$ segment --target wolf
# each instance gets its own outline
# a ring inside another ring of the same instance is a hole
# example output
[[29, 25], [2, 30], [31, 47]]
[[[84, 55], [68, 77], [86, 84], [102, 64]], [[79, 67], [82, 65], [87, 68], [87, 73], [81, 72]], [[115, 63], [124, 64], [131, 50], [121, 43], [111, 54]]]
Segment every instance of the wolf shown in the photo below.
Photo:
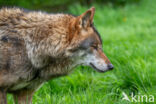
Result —
[[14, 99], [17, 104], [32, 104], [32, 97], [35, 91], [45, 82], [52, 79], [62, 76], [68, 75], [76, 66], [81, 65], [91, 66], [94, 69], [99, 72], [105, 72], [113, 69], [113, 66], [102, 50], [102, 41], [100, 36], [93, 23], [93, 19], [95, 11], [94, 6], [85, 12], [78, 16], [74, 16], [69, 14], [53, 14], [37, 11], [32, 11], [28, 12], [22, 9], [16, 8], [2, 8], [0, 11], [0, 104], [7, 104], [6, 94], [9, 93], [13, 94]]

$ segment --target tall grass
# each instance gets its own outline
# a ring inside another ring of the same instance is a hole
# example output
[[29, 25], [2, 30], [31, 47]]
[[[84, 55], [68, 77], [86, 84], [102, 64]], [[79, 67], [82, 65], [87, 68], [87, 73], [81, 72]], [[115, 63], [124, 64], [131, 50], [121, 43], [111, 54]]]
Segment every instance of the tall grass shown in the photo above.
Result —
[[[130, 97], [132, 92], [136, 94], [141, 94], [154, 95], [156, 99], [156, 5], [155, 7], [156, 1], [154, 0], [145, 0], [138, 4], [134, 5], [134, 4], [127, 5], [123, 7], [116, 7], [114, 8], [110, 6], [100, 5], [95, 4], [96, 10], [94, 21], [96, 27], [101, 35], [103, 42], [103, 49], [106, 54], [109, 58], [115, 67], [115, 70], [105, 73], [99, 73], [88, 67], [80, 67], [76, 68], [74, 72], [68, 76], [55, 79], [48, 82], [40, 89], [35, 94], [33, 98], [33, 104], [130, 104], [130, 102], [122, 101], [122, 92], [127, 93]], [[79, 5], [75, 5], [70, 7], [70, 12], [74, 14], [80, 14], [84, 12], [89, 7], [83, 7]], [[12, 104], [12, 100], [11, 96], [8, 96], [9, 104]], [[142, 103], [147, 104], [146, 101]]]

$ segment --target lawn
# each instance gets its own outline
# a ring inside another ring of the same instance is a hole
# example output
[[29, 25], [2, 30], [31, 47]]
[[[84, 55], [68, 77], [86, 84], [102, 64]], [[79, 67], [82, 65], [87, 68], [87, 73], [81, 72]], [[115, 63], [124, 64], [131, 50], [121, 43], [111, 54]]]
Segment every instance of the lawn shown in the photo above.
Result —
[[[96, 11], [94, 21], [95, 26], [101, 35], [103, 42], [103, 49], [105, 53], [113, 64], [115, 68], [115, 70], [104, 73], [99, 73], [95, 71], [89, 67], [79, 67], [74, 70], [70, 75], [52, 80], [44, 84], [35, 94], [33, 98], [33, 104], [130, 104], [135, 102], [130, 102], [122, 100], [124, 91], [131, 99], [131, 94], [133, 93], [136, 95], [153, 95], [155, 98], [155, 104], [156, 104], [156, 5], [156, 0], [143, 0], [138, 4], [127, 4], [121, 7], [114, 7], [110, 5], [100, 5], [95, 4]], [[89, 7], [77, 5], [70, 6], [70, 13], [78, 15], [84, 12]], [[11, 95], [8, 95], [9, 102], [7, 103], [12, 104], [13, 99]], [[135, 103], [136, 104], [147, 104], [149, 103], [144, 101]], [[153, 102], [149, 104], [154, 104]]]

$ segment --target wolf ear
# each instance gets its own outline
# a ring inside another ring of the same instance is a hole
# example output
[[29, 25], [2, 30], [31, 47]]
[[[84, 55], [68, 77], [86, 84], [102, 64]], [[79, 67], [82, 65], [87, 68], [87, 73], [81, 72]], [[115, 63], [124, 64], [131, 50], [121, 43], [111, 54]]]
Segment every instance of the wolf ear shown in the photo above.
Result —
[[85, 28], [91, 26], [92, 22], [93, 24], [93, 19], [95, 11], [95, 8], [93, 7], [91, 8], [81, 15], [79, 17], [79, 23], [80, 27], [84, 27]]

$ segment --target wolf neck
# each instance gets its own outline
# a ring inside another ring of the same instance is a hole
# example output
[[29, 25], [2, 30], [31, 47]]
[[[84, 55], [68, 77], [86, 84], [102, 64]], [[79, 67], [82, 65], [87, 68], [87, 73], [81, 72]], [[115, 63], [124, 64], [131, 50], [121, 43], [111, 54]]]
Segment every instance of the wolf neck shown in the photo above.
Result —
[[[44, 23], [42, 26], [38, 26], [33, 30], [32, 28], [32, 31], [28, 31], [26, 32], [30, 35], [25, 35], [26, 49], [27, 47], [28, 56], [32, 63], [35, 67], [40, 68], [44, 67], [46, 64], [47, 59], [49, 56], [57, 59], [61, 57], [64, 58], [64, 55], [66, 48], [69, 44], [68, 38], [69, 36], [69, 31], [68, 27], [71, 20], [68, 18], [71, 16], [63, 15], [51, 15], [51, 17], [49, 17], [49, 22]], [[32, 34], [33, 31], [38, 34]]]
[[75, 66], [70, 59], [65, 57], [64, 55], [66, 48], [69, 44], [68, 37], [69, 39], [69, 30], [68, 28], [70, 24], [70, 22], [73, 17], [71, 19], [71, 16], [67, 15], [57, 14], [59, 15], [51, 15], [48, 20], [42, 20], [46, 22], [43, 25], [39, 26], [36, 27], [35, 30], [31, 30], [34, 31], [38, 34], [32, 34], [31, 36], [31, 32], [27, 31], [28, 34], [29, 32], [29, 35], [25, 36], [26, 40], [26, 46], [28, 54], [28, 56], [32, 63], [36, 68], [41, 68], [40, 77], [42, 77], [44, 79], [48, 80], [54, 77], [56, 77], [68, 74], [72, 69]]

